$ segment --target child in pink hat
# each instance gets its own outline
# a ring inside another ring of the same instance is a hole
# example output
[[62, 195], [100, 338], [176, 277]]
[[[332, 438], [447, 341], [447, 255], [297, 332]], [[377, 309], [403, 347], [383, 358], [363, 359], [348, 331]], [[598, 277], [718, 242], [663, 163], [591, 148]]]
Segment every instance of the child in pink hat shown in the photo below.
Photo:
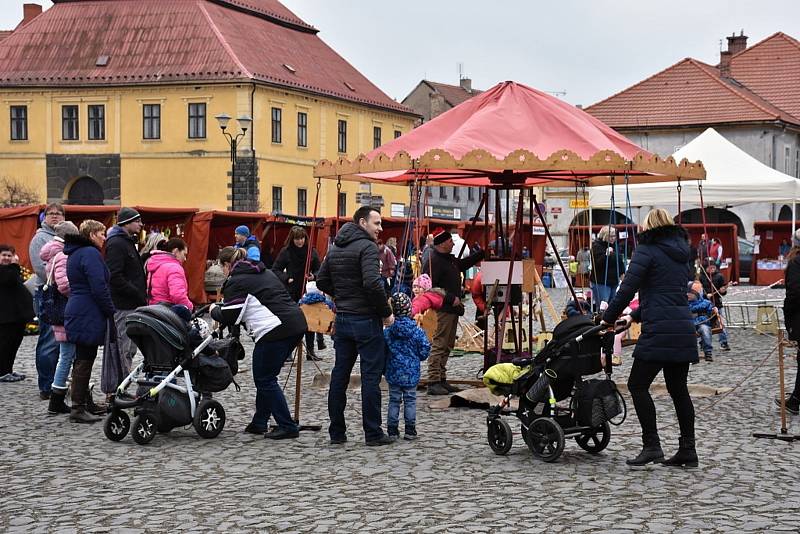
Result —
[[412, 302], [412, 317], [422, 313], [430, 309], [438, 310], [442, 307], [444, 299], [444, 291], [438, 288], [432, 288], [432, 281], [428, 274], [423, 274], [415, 279], [412, 286], [412, 291], [414, 295]]

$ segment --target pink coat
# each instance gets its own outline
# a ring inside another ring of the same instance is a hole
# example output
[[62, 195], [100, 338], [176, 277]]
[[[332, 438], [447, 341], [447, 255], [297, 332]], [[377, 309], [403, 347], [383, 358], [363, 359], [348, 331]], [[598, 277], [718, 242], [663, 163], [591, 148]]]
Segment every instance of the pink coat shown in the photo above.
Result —
[[154, 251], [146, 263], [147, 284], [149, 298], [147, 303], [152, 304], [167, 302], [173, 304], [181, 304], [192, 310], [193, 306], [188, 297], [188, 286], [184, 269], [180, 261], [169, 252], [161, 251]]
[[429, 309], [439, 310], [443, 306], [444, 296], [434, 291], [427, 291], [412, 299], [412, 316], [416, 316], [418, 314], [423, 313]]
[[[67, 257], [63, 252], [64, 242], [59, 237], [45, 244], [40, 251], [40, 258], [45, 264], [45, 272], [49, 278], [51, 269], [54, 269], [53, 276], [60, 293], [68, 297], [70, 293], [69, 283], [67, 275]], [[65, 326], [53, 325], [54, 335], [57, 342], [67, 342]]]

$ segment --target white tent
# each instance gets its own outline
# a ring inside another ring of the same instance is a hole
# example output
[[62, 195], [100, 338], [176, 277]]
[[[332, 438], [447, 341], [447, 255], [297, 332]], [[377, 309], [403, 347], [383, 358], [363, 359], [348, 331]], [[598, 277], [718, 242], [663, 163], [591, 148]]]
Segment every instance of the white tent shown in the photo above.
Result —
[[[705, 207], [738, 205], [758, 202], [790, 202], [794, 204], [799, 197], [800, 187], [798, 180], [765, 165], [731, 143], [712, 128], [708, 129], [672, 155], [677, 162], [686, 157], [689, 161], [701, 160], [707, 172], [706, 180], [702, 181], [703, 199]], [[628, 189], [631, 206], [662, 206], [666, 204], [677, 204], [677, 182], [630, 185]], [[612, 186], [602, 186], [589, 189], [589, 203], [592, 208], [606, 208], [611, 206]], [[699, 188], [696, 181], [682, 182], [681, 204], [700, 206]], [[624, 182], [621, 178], [615, 189], [615, 204], [618, 210], [624, 210], [626, 205], [626, 193]]]

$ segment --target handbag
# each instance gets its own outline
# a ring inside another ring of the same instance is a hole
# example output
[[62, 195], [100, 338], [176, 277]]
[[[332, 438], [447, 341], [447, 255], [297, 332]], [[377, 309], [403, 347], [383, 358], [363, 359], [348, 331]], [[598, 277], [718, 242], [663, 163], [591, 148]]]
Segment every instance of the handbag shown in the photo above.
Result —
[[46, 323], [51, 325], [64, 326], [64, 320], [65, 310], [68, 298], [59, 291], [57, 285], [54, 280], [55, 261], [53, 261], [46, 283], [42, 287], [42, 303], [40, 313], [40, 319]]
[[614, 381], [609, 379], [592, 379], [584, 381], [580, 384], [574, 398], [576, 419], [579, 425], [584, 426], [597, 427], [611, 421], [616, 416], [623, 414], [623, 420], [614, 424], [619, 425], [624, 419], [627, 411], [624, 400], [618, 390]]

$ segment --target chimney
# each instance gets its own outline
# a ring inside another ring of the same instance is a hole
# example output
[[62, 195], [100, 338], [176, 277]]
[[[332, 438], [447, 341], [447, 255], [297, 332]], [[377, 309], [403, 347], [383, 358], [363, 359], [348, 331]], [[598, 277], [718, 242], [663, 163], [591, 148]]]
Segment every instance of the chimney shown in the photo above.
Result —
[[472, 93], [472, 87], [471, 82], [472, 82], [470, 78], [461, 78], [460, 81], [460, 87], [469, 93]]
[[743, 29], [738, 37], [734, 32], [731, 37], [727, 37], [728, 45], [728, 51], [732, 56], [746, 49], [747, 47], [747, 41], [748, 37], [743, 35]]
[[730, 65], [731, 51], [720, 51], [720, 62], [719, 66], [720, 70], [720, 74], [722, 77], [729, 78], [730, 76]]
[[20, 23], [18, 27], [22, 27], [26, 25], [42, 13], [42, 6], [38, 4], [32, 3], [23, 4], [23, 19]]

